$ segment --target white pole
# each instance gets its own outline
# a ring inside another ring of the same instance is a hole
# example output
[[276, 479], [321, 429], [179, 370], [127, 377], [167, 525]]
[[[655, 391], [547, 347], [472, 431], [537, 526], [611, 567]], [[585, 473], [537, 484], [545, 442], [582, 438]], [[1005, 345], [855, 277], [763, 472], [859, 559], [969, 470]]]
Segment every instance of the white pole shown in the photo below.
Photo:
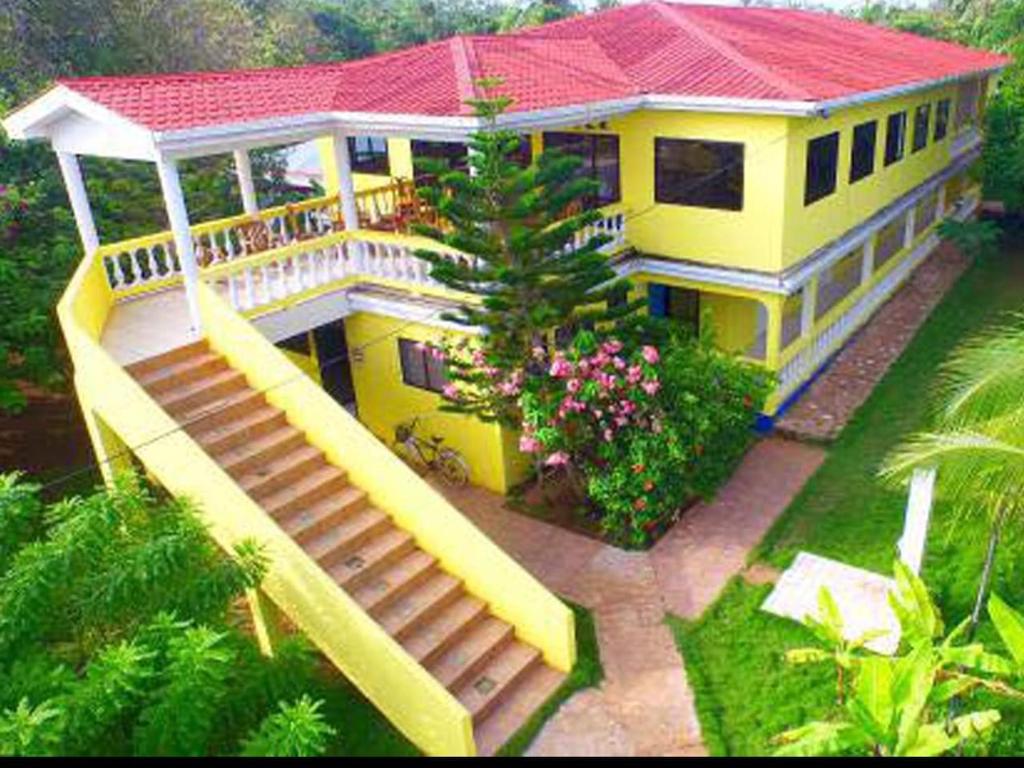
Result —
[[805, 284], [802, 289], [803, 293], [802, 297], [801, 312], [801, 336], [806, 337], [810, 336], [813, 329], [815, 319], [818, 289], [820, 280], [820, 275], [815, 275], [812, 279]]
[[913, 242], [915, 238], [916, 218], [917, 210], [916, 205], [910, 208], [906, 216], [905, 223], [903, 243], [903, 247], [909, 247]]
[[244, 149], [238, 149], [233, 152], [236, 171], [245, 213], [253, 215], [259, 212], [250, 159], [248, 152]]
[[78, 160], [74, 154], [58, 151], [56, 154], [80, 237], [85, 251], [87, 255], [91, 254], [99, 247], [99, 240], [89, 200]]
[[866, 241], [863, 247], [861, 265], [861, 277], [860, 284], [865, 285], [870, 279], [874, 269], [875, 236], [874, 232]]
[[185, 292], [192, 329], [198, 334], [201, 330], [201, 322], [198, 305], [197, 294], [198, 274], [188, 216], [177, 167], [174, 161], [162, 158], [156, 162], [159, 178], [175, 244], [176, 251], [183, 274]]
[[355, 230], [359, 228], [358, 214], [355, 199], [355, 193], [348, 147], [347, 136], [341, 132], [332, 135], [333, 154], [337, 173], [341, 208], [346, 230]]

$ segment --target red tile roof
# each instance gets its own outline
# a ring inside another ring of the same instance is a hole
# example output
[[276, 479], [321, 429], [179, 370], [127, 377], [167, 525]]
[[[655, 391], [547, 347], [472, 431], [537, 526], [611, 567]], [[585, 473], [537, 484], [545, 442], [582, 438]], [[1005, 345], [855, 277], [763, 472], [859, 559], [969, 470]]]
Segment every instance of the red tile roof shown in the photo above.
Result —
[[753, 100], [820, 101], [969, 74], [1005, 65], [1006, 57], [854, 21], [835, 15], [800, 10], [682, 5], [649, 1], [502, 35], [464, 36], [360, 60], [285, 68], [122, 77], [61, 79], [65, 86], [150, 129], [163, 131], [334, 111], [449, 116], [470, 114], [464, 100], [473, 95], [475, 79], [488, 75], [504, 78], [502, 90], [514, 99], [511, 111], [535, 110], [647, 95]]

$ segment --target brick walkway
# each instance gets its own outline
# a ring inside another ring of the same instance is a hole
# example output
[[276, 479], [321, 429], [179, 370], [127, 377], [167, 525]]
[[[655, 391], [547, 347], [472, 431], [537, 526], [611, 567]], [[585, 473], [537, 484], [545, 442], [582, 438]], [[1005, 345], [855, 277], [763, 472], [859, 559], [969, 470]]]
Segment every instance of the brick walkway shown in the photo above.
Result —
[[900, 355], [926, 318], [967, 267], [969, 260], [948, 244], [942, 244], [913, 273], [901, 289], [877, 311], [870, 321], [859, 331], [827, 368], [775, 426], [779, 434], [802, 440], [829, 442], [834, 439], [868, 396], [890, 366]]
[[442, 489], [477, 525], [553, 591], [587, 607], [594, 615], [605, 680], [599, 688], [582, 691], [566, 702], [542, 730], [528, 752], [532, 755], [583, 756], [705, 755], [693, 701], [682, 660], [664, 620], [666, 612], [694, 618], [710, 605], [731, 577], [743, 570], [747, 555], [825, 457], [818, 447], [768, 438], [755, 445], [714, 501], [696, 506], [650, 552], [628, 552], [504, 509], [502, 497], [480, 489]]

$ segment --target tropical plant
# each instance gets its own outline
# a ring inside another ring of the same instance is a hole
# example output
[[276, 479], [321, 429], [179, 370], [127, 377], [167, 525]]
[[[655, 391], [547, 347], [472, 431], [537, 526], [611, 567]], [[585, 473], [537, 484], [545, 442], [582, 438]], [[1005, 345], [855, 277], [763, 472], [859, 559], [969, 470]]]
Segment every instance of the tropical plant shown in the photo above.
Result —
[[[785, 756], [840, 754], [890, 756], [933, 756], [945, 754], [981, 737], [1001, 720], [999, 711], [991, 708], [962, 712], [947, 710], [951, 701], [979, 689], [1020, 701], [1024, 695], [1005, 681], [1013, 672], [1013, 664], [1000, 655], [988, 651], [979, 643], [960, 644], [970, 620], [963, 621], [945, 637], [941, 616], [922, 581], [898, 560], [894, 567], [895, 587], [889, 598], [901, 629], [900, 654], [892, 657], [871, 654], [866, 651], [867, 636], [851, 641], [844, 639], [843, 622], [834, 600], [823, 590], [822, 607], [825, 614], [807, 624], [828, 648], [795, 649], [786, 655], [790, 663], [811, 663], [829, 660], [836, 664], [838, 674], [853, 675], [849, 694], [840, 700], [841, 708], [832, 720], [815, 721], [782, 733], [775, 739], [781, 746], [775, 754]], [[989, 609], [999, 613], [1005, 645], [1014, 653], [1024, 650], [1024, 622], [1006, 605], [994, 599]]]
[[[267, 563], [260, 549], [247, 541], [226, 558], [188, 504], [159, 497], [132, 475], [123, 475], [113, 489], [44, 506], [39, 499], [39, 487], [0, 475], [0, 755], [199, 755], [236, 753], [245, 734], [265, 734], [245, 740], [247, 753], [288, 748], [292, 753], [319, 754], [332, 731], [319, 721], [318, 706], [303, 695], [313, 680], [313, 661], [307, 645], [297, 637], [280, 642], [273, 659], [262, 656], [252, 638], [238, 627], [234, 607], [247, 591], [258, 588]], [[285, 748], [268, 743], [266, 736], [293, 733]], [[279, 708], [279, 702], [297, 700], [297, 704]]]
[[938, 371], [937, 400], [939, 404], [933, 430], [914, 434], [895, 449], [887, 459], [880, 474], [889, 482], [903, 482], [915, 468], [937, 468], [936, 488], [953, 507], [960, 525], [977, 525], [980, 520], [988, 529], [988, 549], [979, 581], [969, 632], [972, 636], [981, 617], [993, 571], [999, 541], [1007, 525], [1020, 523], [1024, 504], [1024, 328], [1024, 315], [1015, 315], [1009, 324], [978, 335], [958, 348]]
[[970, 256], [980, 258], [991, 258], [999, 253], [999, 246], [1002, 235], [1002, 230], [999, 225], [992, 221], [984, 220], [975, 220], [959, 221], [955, 219], [946, 219], [939, 223], [938, 230], [940, 237], [953, 243], [964, 253]]
[[448, 402], [446, 408], [515, 427], [520, 423], [519, 391], [507, 393], [489, 383], [517, 376], [527, 377], [544, 369], [544, 360], [539, 360], [535, 350], [546, 350], [556, 329], [580, 327], [626, 315], [637, 306], [629, 304], [612, 311], [606, 303], [624, 287], [599, 249], [610, 238], [599, 234], [577, 244], [580, 231], [600, 218], [598, 210], [576, 210], [585, 196], [595, 191], [596, 181], [579, 176], [580, 158], [550, 150], [525, 166], [515, 160], [523, 139], [518, 133], [497, 128], [497, 120], [511, 102], [498, 94], [500, 80], [480, 81], [487, 97], [468, 101], [488, 126], [470, 137], [468, 171], [450, 170], [441, 163], [429, 164], [437, 182], [421, 189], [419, 194], [439, 211], [446, 227], [420, 226], [417, 231], [467, 255], [455, 260], [449, 254], [428, 249], [417, 250], [416, 255], [430, 263], [432, 277], [449, 288], [474, 297], [443, 316], [453, 323], [485, 330], [474, 357], [450, 356], [446, 372], [461, 396]]
[[336, 733], [335, 729], [328, 725], [320, 711], [321, 703], [305, 696], [293, 703], [281, 703], [277, 712], [268, 715], [257, 730], [252, 733], [245, 743], [242, 754], [246, 756], [295, 757], [313, 756], [323, 754], [326, 748], [328, 738]]

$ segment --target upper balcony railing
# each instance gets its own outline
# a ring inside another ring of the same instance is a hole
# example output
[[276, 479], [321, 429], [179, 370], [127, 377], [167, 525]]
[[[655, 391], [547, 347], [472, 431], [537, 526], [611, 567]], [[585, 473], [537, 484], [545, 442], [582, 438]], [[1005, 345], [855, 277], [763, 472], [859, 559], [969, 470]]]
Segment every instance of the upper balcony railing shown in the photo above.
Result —
[[[452, 258], [469, 258], [438, 243], [410, 233], [414, 222], [437, 223], [436, 213], [416, 198], [409, 181], [397, 180], [390, 184], [356, 193], [359, 229], [346, 229], [337, 196], [326, 196], [199, 224], [190, 228], [201, 278], [222, 285], [236, 310], [255, 311], [336, 281], [361, 278], [399, 288], [442, 291], [443, 287], [429, 277], [429, 265], [413, 254], [419, 247], [452, 254]], [[170, 231], [101, 246], [96, 254], [103, 262], [108, 281], [116, 296], [123, 298], [172, 286], [181, 281], [181, 268]], [[610, 255], [626, 247], [625, 214], [619, 209], [607, 209], [602, 218], [577, 233], [573, 246], [579, 247], [595, 235], [605, 235], [609, 240], [601, 249]]]

